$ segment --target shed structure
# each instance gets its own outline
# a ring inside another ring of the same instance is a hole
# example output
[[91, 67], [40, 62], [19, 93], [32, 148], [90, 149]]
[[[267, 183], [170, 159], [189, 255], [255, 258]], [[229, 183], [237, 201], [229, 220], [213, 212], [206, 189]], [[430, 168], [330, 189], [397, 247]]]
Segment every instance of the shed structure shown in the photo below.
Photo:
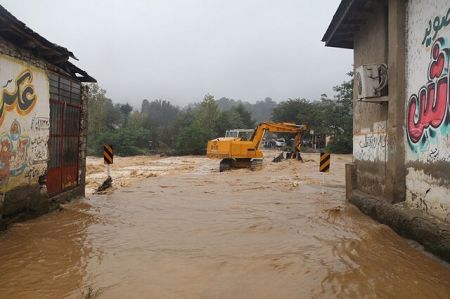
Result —
[[78, 60], [71, 51], [49, 41], [29, 28], [7, 11], [4, 7], [0, 6], [0, 145], [0, 227], [15, 219], [39, 215], [53, 209], [60, 201], [79, 195], [84, 195], [87, 118], [87, 88], [82, 82], [95, 82], [95, 79], [69, 61], [69, 59]]

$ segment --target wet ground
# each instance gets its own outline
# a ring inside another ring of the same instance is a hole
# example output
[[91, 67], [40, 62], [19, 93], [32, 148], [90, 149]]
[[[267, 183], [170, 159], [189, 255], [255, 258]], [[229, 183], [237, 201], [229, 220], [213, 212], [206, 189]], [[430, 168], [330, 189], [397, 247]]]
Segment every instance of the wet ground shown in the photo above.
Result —
[[[290, 160], [276, 164], [266, 160], [263, 170], [253, 172], [243, 169], [225, 173], [217, 172], [218, 162], [195, 157], [138, 159], [137, 164], [123, 162], [129, 167], [137, 167], [136, 172], [113, 192], [105, 195], [92, 195], [89, 200], [76, 201], [65, 206], [63, 210], [29, 221], [13, 225], [7, 232], [0, 234], [0, 298], [79, 298], [88, 297], [111, 298], [388, 298], [450, 298], [450, 266], [424, 252], [413, 243], [398, 236], [387, 227], [369, 219], [344, 201], [344, 163], [351, 160], [350, 156], [332, 156], [332, 173], [326, 176], [324, 188], [320, 185], [321, 177], [317, 172], [317, 155], [304, 155], [305, 163]], [[171, 167], [170, 171], [157, 171], [162, 164]], [[91, 179], [103, 171], [100, 167], [96, 173], [91, 167]], [[114, 171], [125, 171], [124, 166]]]

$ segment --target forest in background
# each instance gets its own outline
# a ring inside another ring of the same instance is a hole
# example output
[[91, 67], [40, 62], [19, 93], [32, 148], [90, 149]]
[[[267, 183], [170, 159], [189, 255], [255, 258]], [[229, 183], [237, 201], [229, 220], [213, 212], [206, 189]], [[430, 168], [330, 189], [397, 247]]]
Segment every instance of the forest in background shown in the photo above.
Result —
[[127, 103], [115, 103], [107, 97], [105, 90], [95, 84], [89, 85], [88, 102], [88, 155], [101, 155], [104, 143], [113, 144], [116, 155], [125, 156], [155, 153], [163, 153], [171, 155], [204, 154], [208, 140], [218, 137], [224, 136], [226, 130], [240, 128], [253, 128], [262, 121], [291, 122], [299, 124], [306, 124], [317, 134], [325, 134], [333, 137], [327, 149], [331, 152], [340, 153], [352, 153], [352, 111], [353, 73], [349, 73], [349, 80], [333, 88], [335, 94], [331, 99], [324, 93], [319, 100], [310, 100], [302, 98], [288, 99], [278, 103], [268, 97], [253, 104], [245, 101], [235, 100], [223, 97], [217, 100], [210, 94], [205, 95], [202, 101], [182, 107], [175, 106], [168, 101], [160, 99], [150, 101], [143, 99], [140, 109], [135, 109]]

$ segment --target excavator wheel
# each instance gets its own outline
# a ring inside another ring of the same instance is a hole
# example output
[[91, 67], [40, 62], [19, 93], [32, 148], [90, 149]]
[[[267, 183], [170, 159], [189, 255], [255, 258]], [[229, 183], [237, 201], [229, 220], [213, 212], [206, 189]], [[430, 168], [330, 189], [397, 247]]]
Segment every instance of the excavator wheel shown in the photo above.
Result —
[[251, 159], [249, 158], [236, 158], [238, 159], [234, 159], [232, 164], [232, 168], [235, 169], [250, 168], [251, 166]]
[[233, 160], [231, 159], [224, 159], [222, 160], [221, 161], [219, 167], [219, 171], [221, 172], [230, 170], [232, 165]]
[[251, 161], [250, 168], [253, 171], [258, 170], [262, 168], [262, 159], [254, 159]]

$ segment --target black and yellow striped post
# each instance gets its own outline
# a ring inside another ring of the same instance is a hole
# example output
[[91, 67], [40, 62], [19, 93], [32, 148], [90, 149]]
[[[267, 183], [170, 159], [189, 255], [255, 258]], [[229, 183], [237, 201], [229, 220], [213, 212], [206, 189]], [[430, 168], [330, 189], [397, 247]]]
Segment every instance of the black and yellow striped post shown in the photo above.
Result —
[[319, 171], [323, 173], [324, 172], [328, 172], [330, 171], [330, 167], [331, 157], [329, 153], [321, 152], [320, 155], [320, 160]]
[[104, 144], [104, 164], [113, 164], [113, 148], [112, 146], [108, 144]]
[[104, 163], [106, 166], [107, 173], [107, 177], [110, 178], [110, 165], [113, 164], [113, 149], [112, 145], [108, 144], [104, 144]]
[[329, 172], [330, 172], [331, 155], [329, 153], [321, 152], [320, 155], [319, 171], [322, 173], [322, 184], [321, 193], [323, 194], [325, 193], [324, 188], [325, 181], [325, 177], [324, 173]]

